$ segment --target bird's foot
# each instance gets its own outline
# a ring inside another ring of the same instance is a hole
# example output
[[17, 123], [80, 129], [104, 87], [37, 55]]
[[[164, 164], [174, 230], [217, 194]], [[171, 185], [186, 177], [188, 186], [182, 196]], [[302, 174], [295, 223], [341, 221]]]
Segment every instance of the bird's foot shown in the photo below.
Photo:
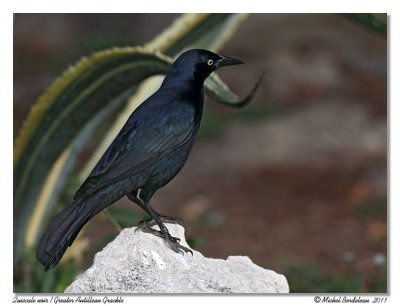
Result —
[[190, 252], [193, 257], [193, 252], [188, 248], [185, 247], [180, 244], [179, 245], [180, 240], [179, 238], [171, 236], [168, 232], [160, 231], [154, 229], [147, 226], [144, 226], [140, 227], [140, 226], [135, 230], [139, 230], [148, 233], [150, 233], [156, 236], [163, 238], [170, 248], [177, 253], [184, 254], [184, 252]]
[[152, 222], [154, 222], [154, 219], [152, 218], [148, 218], [150, 219], [147, 219], [139, 221], [138, 225], [135, 231], [145, 228], [149, 227]]
[[163, 223], [167, 223], [178, 224], [182, 225], [184, 221], [182, 218], [166, 216], [167, 215], [158, 214], [158, 216]]
[[[177, 218], [171, 217], [164, 215], [158, 213], [157, 215], [161, 222], [166, 223], [178, 224], [182, 225], [183, 223], [183, 219], [181, 218]], [[144, 227], [149, 227], [151, 223], [155, 222], [156, 221], [152, 218], [150, 218], [140, 221], [138, 224], [138, 229]]]

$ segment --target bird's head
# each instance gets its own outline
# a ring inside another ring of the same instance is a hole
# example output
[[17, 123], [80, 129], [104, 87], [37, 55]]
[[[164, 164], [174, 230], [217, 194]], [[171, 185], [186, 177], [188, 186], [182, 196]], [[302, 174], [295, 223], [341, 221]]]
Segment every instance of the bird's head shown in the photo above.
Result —
[[208, 76], [214, 71], [221, 67], [240, 64], [243, 64], [243, 62], [239, 60], [232, 58], [220, 55], [207, 50], [197, 49], [193, 49], [185, 52], [180, 55], [171, 66], [170, 70], [167, 75], [173, 78], [179, 77], [184, 78], [190, 78], [196, 81], [203, 83]]

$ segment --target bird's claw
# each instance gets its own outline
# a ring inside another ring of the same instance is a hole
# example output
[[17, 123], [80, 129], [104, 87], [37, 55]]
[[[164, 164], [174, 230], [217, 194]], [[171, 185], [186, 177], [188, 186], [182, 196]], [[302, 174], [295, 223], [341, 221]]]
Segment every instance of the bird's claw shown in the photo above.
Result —
[[179, 253], [184, 256], [184, 252], [188, 253], [189, 251], [193, 257], [193, 251], [188, 248], [185, 247], [178, 243], [180, 240], [179, 238], [173, 237], [169, 235], [169, 238], [165, 238], [165, 240], [168, 245], [171, 249], [177, 253]]
[[177, 253], [184, 255], [184, 252], [188, 253], [189, 251], [193, 257], [193, 253], [190, 249], [185, 247], [178, 243], [182, 240], [180, 238], [171, 236], [168, 232], [159, 231], [154, 229], [147, 226], [140, 226], [135, 229], [135, 233], [138, 230], [148, 233], [150, 233], [156, 236], [163, 238], [170, 248]]

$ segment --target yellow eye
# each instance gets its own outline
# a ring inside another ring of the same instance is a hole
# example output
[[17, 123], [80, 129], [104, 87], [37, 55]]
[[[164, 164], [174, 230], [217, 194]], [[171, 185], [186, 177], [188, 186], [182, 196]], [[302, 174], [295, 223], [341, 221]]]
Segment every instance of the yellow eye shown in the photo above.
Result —
[[210, 66], [215, 62], [211, 59], [209, 59], [207, 62], [208, 65]]

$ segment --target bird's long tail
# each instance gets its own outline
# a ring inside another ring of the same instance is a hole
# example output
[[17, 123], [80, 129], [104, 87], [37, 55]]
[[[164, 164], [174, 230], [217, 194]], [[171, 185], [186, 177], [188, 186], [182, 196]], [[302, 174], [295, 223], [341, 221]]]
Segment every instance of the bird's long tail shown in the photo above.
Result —
[[42, 263], [46, 271], [56, 266], [61, 259], [67, 248], [67, 247], [71, 245], [82, 228], [94, 215], [94, 211], [85, 206], [87, 205], [80, 200], [73, 202], [53, 218], [43, 235], [39, 243], [36, 255], [37, 259]]

